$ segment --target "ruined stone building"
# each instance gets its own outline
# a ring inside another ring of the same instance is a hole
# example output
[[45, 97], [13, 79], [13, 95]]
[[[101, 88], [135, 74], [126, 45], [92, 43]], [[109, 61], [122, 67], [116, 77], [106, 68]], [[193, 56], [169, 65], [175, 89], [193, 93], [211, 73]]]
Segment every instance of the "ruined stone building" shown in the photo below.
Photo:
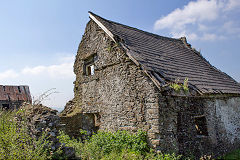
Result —
[[23, 102], [27, 102], [32, 103], [32, 101], [30, 91], [28, 86], [16, 86], [0, 85], [0, 109], [15, 109], [20, 107]]
[[[240, 146], [240, 85], [232, 78], [211, 65], [199, 52], [191, 48], [184, 37], [179, 39], [170, 38], [157, 35], [101, 18], [101, 17], [89, 12], [90, 16], [90, 20], [87, 25], [76, 55], [74, 70], [76, 77], [74, 92], [73, 108], [81, 108], [81, 113], [86, 116], [85, 120], [88, 120], [87, 127], [93, 127], [93, 130], [128, 130], [134, 132], [140, 129], [147, 131], [149, 143], [153, 148], [163, 151], [174, 151], [181, 154], [193, 154], [197, 156], [205, 154], [213, 154], [217, 155]], [[184, 91], [182, 88], [178, 92], [170, 85], [181, 84], [188, 78], [188, 91]]]

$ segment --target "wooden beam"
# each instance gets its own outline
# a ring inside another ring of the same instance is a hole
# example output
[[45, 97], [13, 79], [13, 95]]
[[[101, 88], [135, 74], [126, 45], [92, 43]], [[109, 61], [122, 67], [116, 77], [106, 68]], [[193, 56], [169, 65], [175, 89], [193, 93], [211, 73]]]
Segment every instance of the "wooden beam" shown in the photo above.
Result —
[[162, 91], [160, 82], [150, 73], [145, 70], [143, 70], [146, 75], [150, 78], [159, 90], [160, 91]]
[[126, 51], [127, 56], [138, 66], [140, 66], [145, 74], [150, 78], [160, 91], [161, 91], [161, 84], [160, 83], [153, 75], [143, 68], [143, 66], [141, 66], [137, 60], [132, 56], [130, 52], [131, 52], [124, 44], [120, 43], [121, 45]]
[[90, 18], [99, 25], [99, 27], [103, 29], [105, 32], [106, 33], [107, 33], [112, 40], [116, 43], [115, 38], [114, 40], [114, 36], [102, 23], [98, 20], [96, 20], [98, 19], [94, 17], [94, 14], [93, 16], [90, 12], [89, 14]]

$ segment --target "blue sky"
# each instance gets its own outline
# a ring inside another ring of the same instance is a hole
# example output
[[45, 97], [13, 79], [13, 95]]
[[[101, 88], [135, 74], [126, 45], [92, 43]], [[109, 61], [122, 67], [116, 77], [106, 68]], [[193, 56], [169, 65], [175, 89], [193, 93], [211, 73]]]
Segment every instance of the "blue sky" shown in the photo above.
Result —
[[73, 62], [87, 22], [89, 21], [88, 12], [89, 10], [107, 19], [114, 21], [164, 36], [179, 38], [185, 35], [194, 48], [201, 51], [202, 55], [213, 65], [222, 71], [232, 76], [235, 80], [240, 81], [240, 65], [239, 61], [240, 57], [240, 22], [239, 18], [240, 12], [240, 1], [238, 0], [176, 0], [163, 1], [155, 0], [150, 1], [138, 0], [123, 0], [119, 1], [95, 0], [82, 1], [76, 0], [20, 0], [0, 0], [0, 57], [1, 61], [0, 70], [0, 84], [17, 85], [24, 84], [29, 85], [32, 94], [35, 98], [45, 91], [51, 88], [55, 88], [60, 93], [54, 94], [44, 101], [43, 103], [51, 107], [59, 109], [64, 107], [65, 103], [73, 97], [73, 83], [75, 76], [72, 71]]

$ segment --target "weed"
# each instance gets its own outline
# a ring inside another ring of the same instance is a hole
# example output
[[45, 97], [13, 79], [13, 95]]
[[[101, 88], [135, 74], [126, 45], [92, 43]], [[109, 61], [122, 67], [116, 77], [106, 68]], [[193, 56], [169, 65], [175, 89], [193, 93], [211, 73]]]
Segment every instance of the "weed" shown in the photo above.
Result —
[[172, 81], [169, 85], [171, 89], [172, 87], [178, 94], [182, 88], [183, 90], [186, 94], [189, 90], [188, 85], [188, 78], [185, 78], [184, 83], [182, 84], [179, 83], [179, 79], [176, 79], [174, 83]]
[[57, 93], [60, 93], [56, 91], [56, 88], [52, 88], [48, 90], [43, 93], [38, 97], [37, 98], [33, 97], [33, 105], [38, 105], [42, 103], [42, 101], [46, 100], [50, 95]]
[[19, 122], [18, 122], [16, 117], [21, 112], [11, 111], [0, 111], [0, 159], [50, 159], [49, 150], [47, 147], [49, 143], [47, 139], [46, 133], [43, 133], [38, 139], [30, 137], [26, 123], [24, 119]]

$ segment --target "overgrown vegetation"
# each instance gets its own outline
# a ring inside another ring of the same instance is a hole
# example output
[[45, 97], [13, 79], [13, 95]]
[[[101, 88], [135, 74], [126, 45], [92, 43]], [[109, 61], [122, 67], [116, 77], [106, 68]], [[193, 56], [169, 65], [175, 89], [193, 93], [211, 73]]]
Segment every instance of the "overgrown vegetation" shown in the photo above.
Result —
[[21, 110], [17, 111], [19, 112], [13, 111], [2, 111], [1, 109], [0, 114], [0, 159], [12, 159], [10, 160], [19, 159], [49, 159], [51, 158], [50, 153], [48, 147], [47, 147], [49, 143], [47, 140], [46, 134], [44, 133], [37, 139], [30, 136], [24, 119], [17, 123], [17, 116], [23, 111]]
[[[58, 137], [63, 146], [69, 147], [73, 147], [77, 158], [85, 160], [131, 160], [178, 160], [182, 158], [180, 155], [170, 154], [157, 153], [148, 147], [147, 138], [146, 132], [139, 130], [137, 133], [133, 134], [126, 131], [108, 132], [99, 131], [99, 132], [94, 134], [90, 137], [86, 136], [86, 131], [79, 131], [85, 138], [85, 140], [71, 138], [63, 132], [61, 131]], [[52, 144], [48, 140], [47, 134], [44, 131], [41, 136], [37, 139], [31, 136], [30, 135], [27, 126], [25, 117], [21, 116], [25, 113], [22, 109], [18, 111], [0, 111], [0, 159], [60, 159], [66, 159], [66, 155], [63, 154], [61, 147], [57, 150], [53, 152], [49, 147]], [[234, 152], [228, 154], [220, 159], [239, 159], [240, 155], [240, 151], [239, 149]], [[212, 159], [207, 157], [203, 157], [203, 159]]]
[[80, 140], [72, 139], [67, 135], [61, 132], [59, 138], [61, 143], [63, 143], [67, 146], [74, 148], [76, 152], [76, 156], [82, 159], [89, 160], [89, 159], [100, 160], [110, 160], [114, 159], [119, 160], [172, 160], [177, 160], [181, 157], [174, 154], [168, 154], [156, 153], [151, 150], [147, 144], [146, 133], [147, 132], [139, 131], [135, 134], [132, 134], [126, 131], [108, 132], [103, 132], [101, 131], [88, 138], [84, 141], [84, 143]]
[[234, 151], [229, 153], [219, 159], [224, 159], [229, 160], [227, 159], [231, 160], [229, 159], [234, 160], [239, 160], [240, 158], [240, 149], [238, 149]]
[[184, 83], [183, 84], [179, 83], [179, 79], [176, 79], [174, 83], [173, 82], [169, 84], [170, 88], [173, 88], [178, 94], [182, 88], [183, 90], [186, 94], [189, 90], [188, 85], [188, 78], [185, 78]]

